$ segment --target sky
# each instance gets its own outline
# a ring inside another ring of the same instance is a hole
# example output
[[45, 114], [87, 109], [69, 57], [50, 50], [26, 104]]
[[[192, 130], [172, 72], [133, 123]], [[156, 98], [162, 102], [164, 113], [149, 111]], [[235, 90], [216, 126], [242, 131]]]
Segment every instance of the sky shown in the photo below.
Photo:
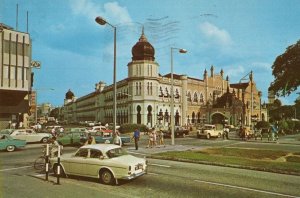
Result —
[[[229, 76], [230, 83], [237, 83], [251, 71], [258, 88], [263, 93], [262, 102], [267, 102], [268, 87], [273, 80], [272, 67], [276, 57], [284, 53], [287, 47], [297, 42], [300, 38], [300, 0], [152, 0], [12, 0], [0, 0], [0, 22], [10, 26], [16, 29], [16, 8], [18, 3], [18, 30], [26, 32], [26, 14], [28, 10], [28, 31], [32, 40], [32, 59], [41, 62], [41, 69], [34, 69], [34, 89], [38, 90], [38, 104], [49, 102], [55, 106], [63, 105], [65, 94], [70, 88], [76, 97], [81, 97], [94, 91], [96, 82], [103, 81], [110, 85], [113, 81], [113, 29], [108, 25], [101, 26], [94, 21], [97, 16], [101, 16], [117, 28], [117, 81], [127, 78], [127, 65], [132, 59], [131, 50], [140, 37], [143, 27], [148, 41], [155, 47], [155, 59], [160, 65], [159, 71], [163, 75], [170, 73], [170, 47], [185, 48], [189, 52], [185, 54], [173, 54], [174, 73], [187, 75], [194, 78], [203, 79], [203, 72], [213, 65], [217, 74], [223, 68], [225, 76]], [[298, 94], [293, 94], [280, 99], [284, 105], [293, 104]]]

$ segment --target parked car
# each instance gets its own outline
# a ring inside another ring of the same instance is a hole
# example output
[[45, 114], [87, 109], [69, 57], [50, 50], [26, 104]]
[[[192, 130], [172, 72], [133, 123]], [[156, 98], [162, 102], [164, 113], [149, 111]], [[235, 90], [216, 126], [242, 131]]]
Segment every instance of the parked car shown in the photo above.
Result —
[[0, 134], [6, 134], [10, 135], [15, 129], [2, 129], [0, 132]]
[[[61, 174], [66, 176], [69, 175], [74, 175], [97, 178], [99, 179], [99, 181], [105, 184], [114, 184], [118, 179], [130, 180], [136, 178], [145, 174], [147, 167], [146, 161], [144, 158], [140, 158], [130, 155], [121, 147], [117, 145], [109, 144], [94, 144], [80, 147], [75, 153], [68, 154], [64, 154], [60, 157], [61, 169]], [[50, 160], [53, 168], [54, 174], [57, 174], [57, 158], [51, 158]]]
[[[93, 137], [94, 136], [96, 143], [113, 143], [114, 137], [113, 138], [113, 133], [111, 132], [103, 132], [97, 131], [99, 132], [91, 133]], [[122, 144], [129, 143], [130, 143], [131, 138], [130, 137], [121, 135], [120, 137], [122, 142]]]
[[208, 139], [210, 139], [212, 137], [221, 137], [222, 135], [222, 131], [220, 131], [216, 130], [216, 126], [215, 125], [205, 124], [203, 127], [197, 130], [197, 137], [199, 138], [204, 137]]
[[52, 136], [51, 134], [47, 133], [37, 133], [32, 129], [16, 129], [11, 133], [11, 137], [16, 138], [14, 139], [19, 139], [24, 140], [28, 143], [34, 142], [38, 142], [47, 143], [49, 138], [53, 137]]
[[100, 131], [103, 132], [113, 132], [113, 130], [109, 129], [108, 129], [104, 126], [94, 126], [89, 128], [88, 127], [88, 132], [93, 133]]
[[66, 145], [79, 146], [83, 145], [86, 141], [87, 140], [86, 133], [84, 132], [68, 132], [66, 133], [62, 133], [58, 136], [57, 140], [59, 144], [64, 146]]
[[24, 140], [15, 139], [10, 136], [11, 135], [5, 134], [0, 134], [0, 150], [5, 150], [9, 152], [15, 151], [15, 149], [24, 148], [26, 144], [26, 141]]
[[[174, 129], [175, 138], [176, 137], [186, 137], [186, 135], [189, 135], [189, 129], [187, 129], [183, 127], [179, 126], [175, 126]], [[169, 130], [162, 130], [165, 138], [171, 137], [171, 129], [167, 129]]]

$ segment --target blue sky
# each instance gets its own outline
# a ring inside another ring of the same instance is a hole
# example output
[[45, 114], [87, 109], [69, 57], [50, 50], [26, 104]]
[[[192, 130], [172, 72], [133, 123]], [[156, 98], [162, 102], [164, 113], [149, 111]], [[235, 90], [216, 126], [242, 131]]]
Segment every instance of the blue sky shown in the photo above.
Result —
[[[19, 4], [19, 14], [18, 29], [26, 32], [26, 12], [29, 11], [29, 30], [32, 40], [32, 59], [41, 61], [42, 65], [41, 70], [35, 70], [35, 77], [34, 88], [40, 90], [38, 94], [38, 103], [49, 102], [55, 106], [62, 105], [66, 93], [70, 88], [78, 98], [93, 91], [95, 83], [103, 81], [111, 85], [113, 74], [113, 31], [111, 27], [98, 25], [95, 21], [95, 16], [101, 16], [117, 27], [117, 81], [127, 77], [127, 65], [131, 60], [131, 49], [140, 36], [143, 25], [145, 28], [145, 33], [148, 40], [154, 47], [156, 60], [160, 65], [160, 73], [164, 75], [170, 72], [170, 47], [184, 48], [188, 50], [188, 54], [174, 54], [174, 73], [187, 75], [196, 78], [203, 79], [204, 69], [210, 70], [210, 65], [214, 65], [216, 73], [224, 69], [224, 76], [228, 75], [231, 83], [236, 83], [244, 76], [252, 70], [258, 87], [263, 93], [263, 101], [267, 101], [267, 90], [270, 83], [273, 79], [271, 67], [277, 56], [283, 53], [288, 46], [297, 42], [300, 38], [300, 0], [162, 0], [121, 0], [116, 1], [96, 0], [0, 0], [0, 22], [16, 28], [16, 4]], [[288, 97], [280, 98], [284, 104], [293, 104], [297, 96], [294, 94]]]

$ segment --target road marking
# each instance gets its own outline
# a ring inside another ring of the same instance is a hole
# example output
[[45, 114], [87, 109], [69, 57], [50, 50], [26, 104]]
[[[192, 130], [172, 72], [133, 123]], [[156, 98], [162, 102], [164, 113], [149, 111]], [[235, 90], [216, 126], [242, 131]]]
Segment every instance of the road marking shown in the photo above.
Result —
[[260, 190], [244, 187], [231, 185], [219, 183], [214, 182], [210, 182], [201, 180], [193, 180], [196, 182], [208, 184], [214, 185], [227, 187], [240, 189], [245, 190], [257, 192], [268, 194], [281, 196], [285, 197], [296, 198], [300, 198], [297, 196], [290, 195], [278, 193], [268, 191]]
[[127, 150], [128, 154], [129, 153], [140, 155], [146, 156], [148, 154], [144, 154], [130, 151]]
[[159, 164], [149, 164], [149, 165], [163, 167], [170, 168], [171, 166]]
[[33, 167], [31, 166], [24, 166], [22, 167], [11, 168], [9, 169], [4, 169], [0, 170], [0, 172], [8, 171], [13, 170], [26, 168]]

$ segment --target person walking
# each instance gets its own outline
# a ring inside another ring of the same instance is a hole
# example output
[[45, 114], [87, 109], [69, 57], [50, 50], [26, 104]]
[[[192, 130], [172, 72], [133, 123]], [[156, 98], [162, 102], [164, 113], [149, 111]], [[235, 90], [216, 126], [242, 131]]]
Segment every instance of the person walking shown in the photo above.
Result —
[[162, 146], [162, 144], [165, 148], [166, 147], [164, 141], [164, 136], [163, 138], [164, 135], [162, 130], [161, 129], [158, 133], [158, 139], [159, 143], [158, 141], [159, 146], [158, 147]]
[[154, 139], [153, 135], [154, 137], [153, 132], [152, 130], [150, 133], [149, 131], [148, 138], [149, 136], [148, 145], [146, 148], [150, 148], [148, 147], [152, 148], [154, 144], [153, 141], [154, 143], [153, 137]]
[[138, 143], [140, 136], [140, 132], [137, 128], [134, 132], [132, 139], [134, 139], [135, 143], [135, 150], [138, 150]]
[[114, 142], [114, 144], [121, 146], [122, 146], [122, 142], [119, 132], [117, 131], [115, 135]]
[[88, 133], [88, 137], [84, 145], [95, 144], [96, 144], [95, 138], [90, 134], [92, 133]]

